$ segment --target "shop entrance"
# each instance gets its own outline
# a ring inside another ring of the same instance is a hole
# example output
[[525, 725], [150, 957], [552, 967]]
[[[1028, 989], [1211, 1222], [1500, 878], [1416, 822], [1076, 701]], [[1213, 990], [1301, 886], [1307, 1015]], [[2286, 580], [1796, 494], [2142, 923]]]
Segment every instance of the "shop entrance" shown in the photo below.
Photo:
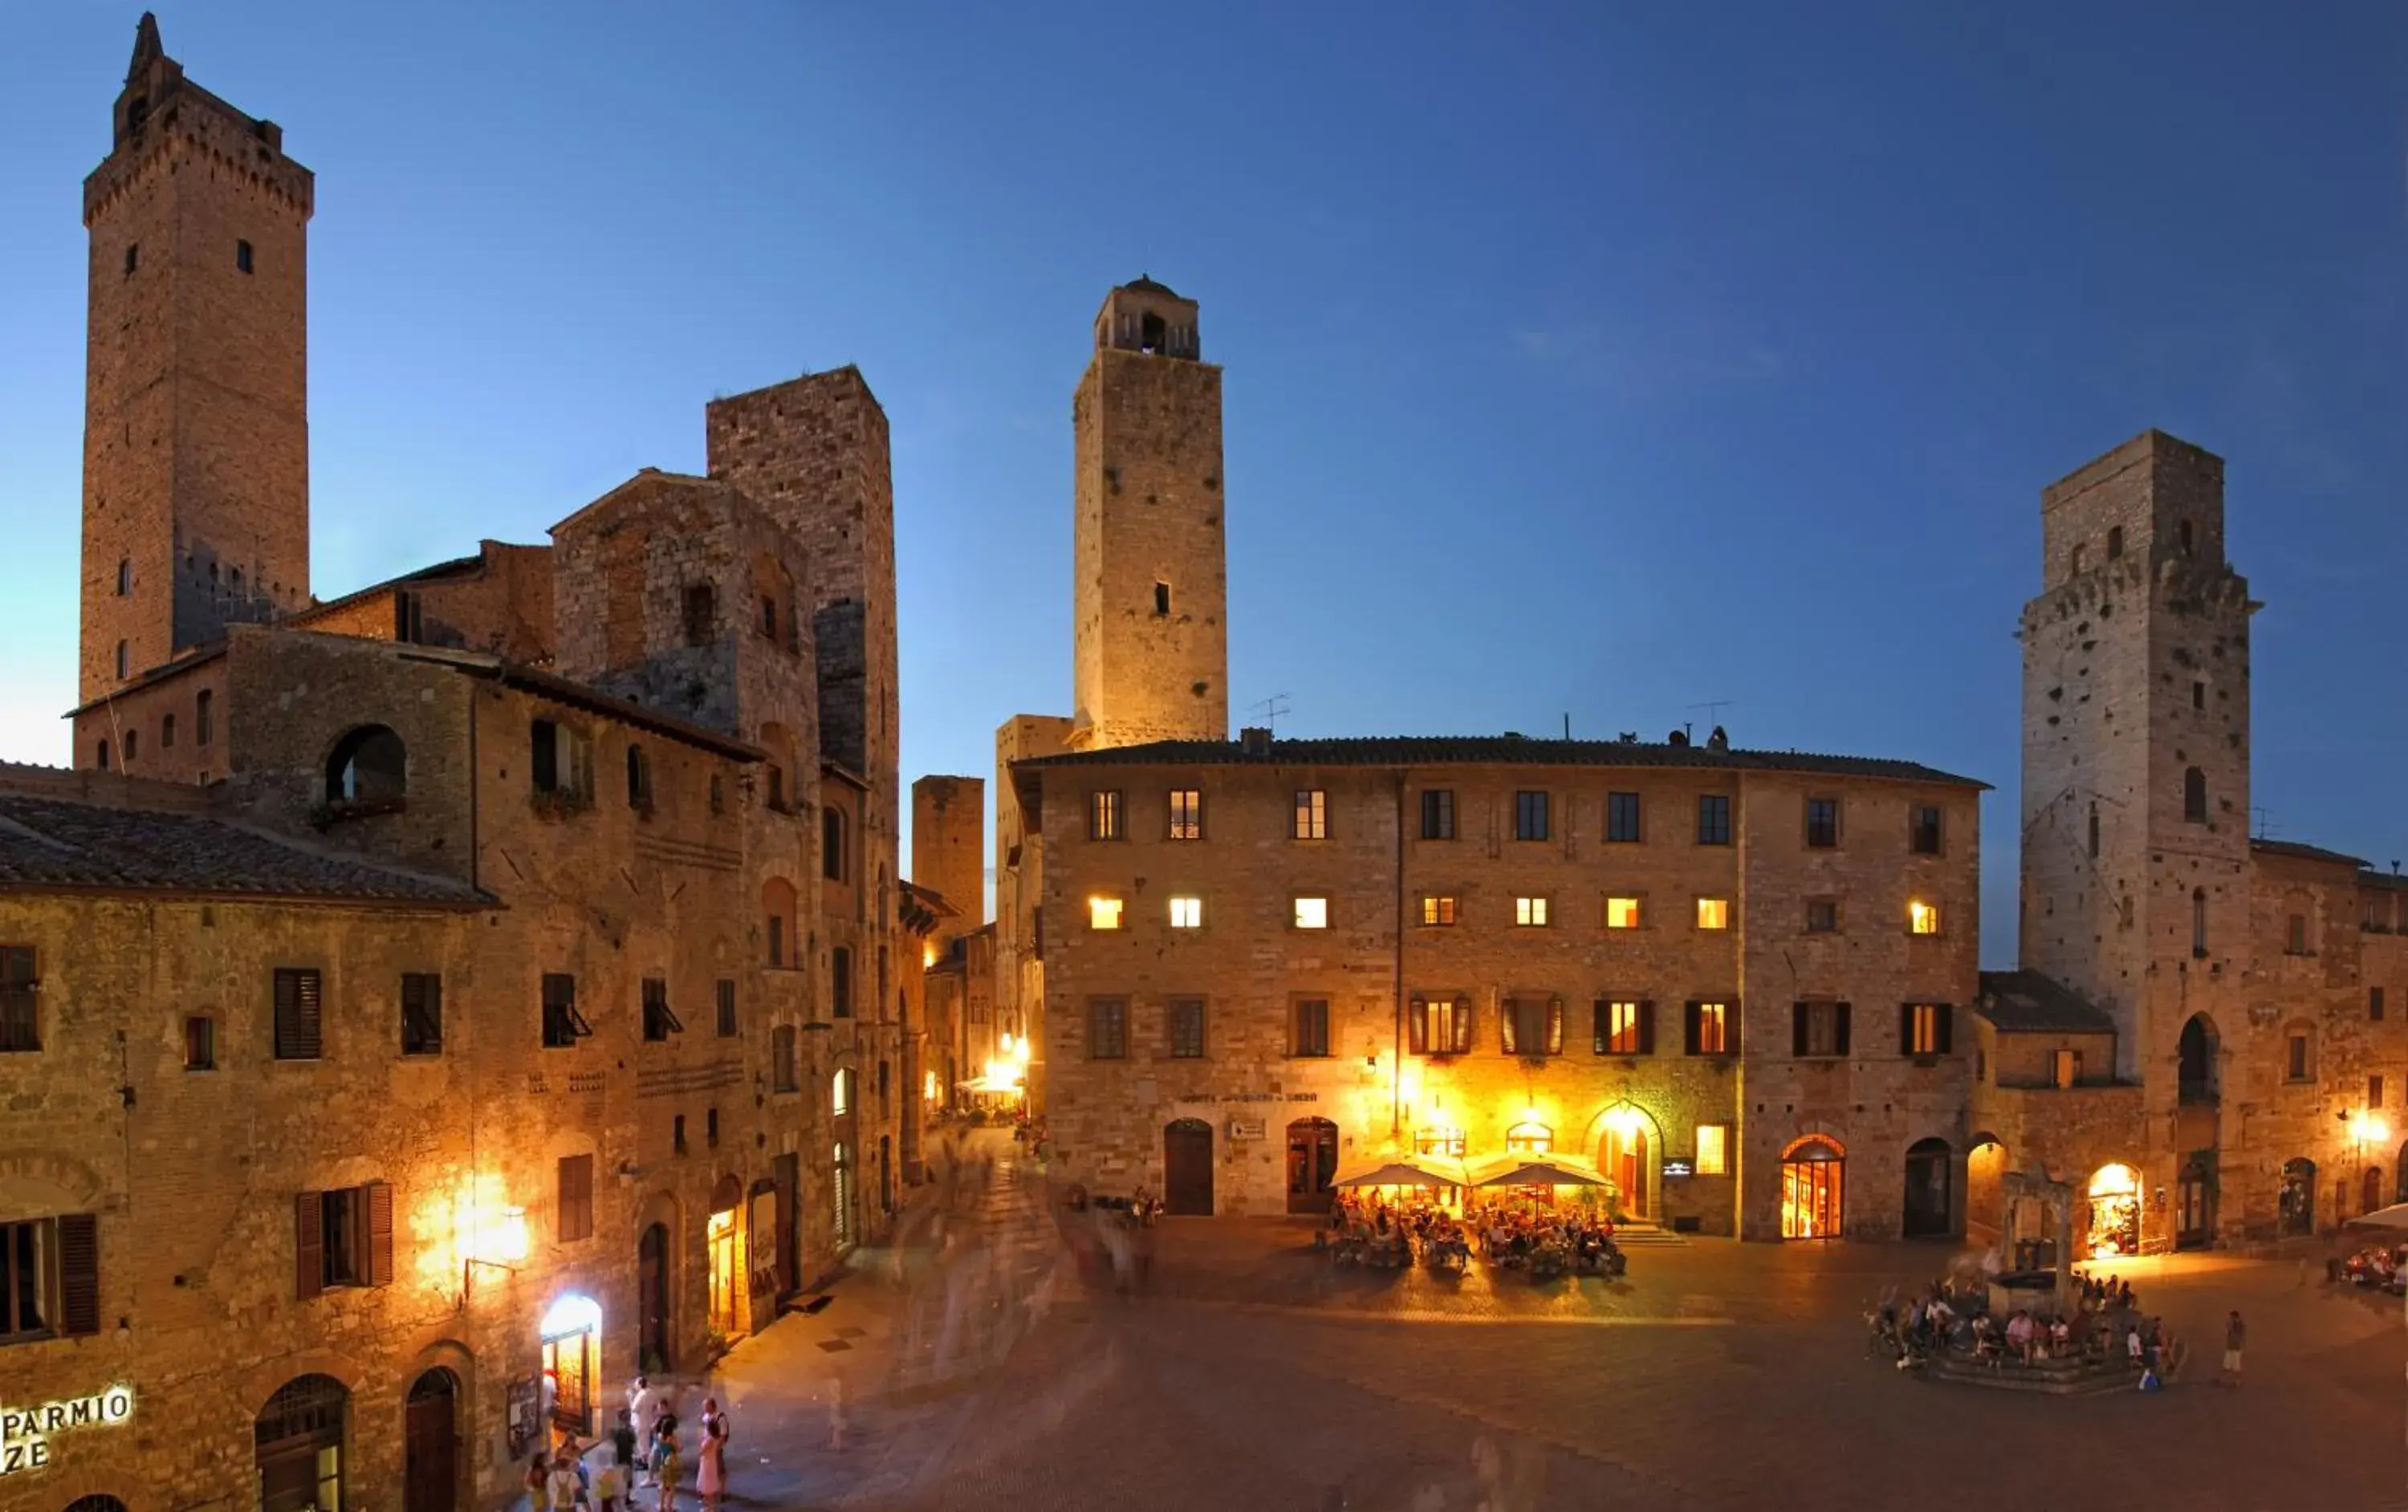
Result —
[[1598, 1165], [1610, 1183], [1609, 1193], [1613, 1211], [1621, 1218], [1647, 1221], [1656, 1217], [1655, 1192], [1660, 1154], [1651, 1118], [1636, 1106], [1626, 1103], [1609, 1108], [1601, 1118], [1602, 1133], [1598, 1148]]
[[1903, 1234], [1910, 1238], [1948, 1236], [1956, 1231], [1952, 1212], [1954, 1193], [1952, 1149], [1945, 1140], [1935, 1137], [1915, 1142], [1906, 1152], [1903, 1211]]
[[343, 1471], [348, 1391], [333, 1377], [314, 1374], [296, 1378], [276, 1391], [254, 1422], [260, 1512], [341, 1512], [343, 1505]]
[[2132, 1168], [2118, 1163], [2100, 1167], [2088, 1183], [2084, 1250], [2087, 1257], [2100, 1259], [2138, 1254], [2141, 1242], [2141, 1190], [2139, 1177]]
[[422, 1373], [410, 1389], [405, 1407], [405, 1475], [403, 1497], [404, 1512], [454, 1512], [458, 1497], [458, 1443], [457, 1406], [459, 1381], [451, 1370], [439, 1367]]
[[1782, 1238], [1786, 1239], [1815, 1239], [1838, 1237], [1842, 1233], [1844, 1149], [1827, 1136], [1814, 1135], [1796, 1140], [1783, 1154]]
[[563, 1295], [552, 1305], [539, 1322], [542, 1349], [543, 1388], [551, 1402], [550, 1419], [553, 1425], [584, 1437], [595, 1434], [595, 1409], [598, 1389], [600, 1307], [593, 1299], [573, 1293]]
[[747, 1287], [743, 1233], [738, 1212], [742, 1199], [740, 1185], [733, 1176], [723, 1177], [714, 1191], [706, 1227], [708, 1282], [707, 1327], [723, 1338], [732, 1338], [743, 1331], [740, 1297]]
[[639, 1238], [639, 1272], [640, 1348], [642, 1368], [652, 1373], [666, 1373], [673, 1368], [668, 1229], [657, 1221], [645, 1229]]
[[1211, 1216], [1213, 1209], [1212, 1129], [1209, 1123], [1197, 1119], [1180, 1119], [1165, 1127], [1165, 1212], [1174, 1216]]
[[1287, 1127], [1287, 1210], [1293, 1214], [1322, 1213], [1328, 1209], [1338, 1161], [1339, 1140], [1336, 1123], [1326, 1119], [1310, 1118], [1294, 1120]]

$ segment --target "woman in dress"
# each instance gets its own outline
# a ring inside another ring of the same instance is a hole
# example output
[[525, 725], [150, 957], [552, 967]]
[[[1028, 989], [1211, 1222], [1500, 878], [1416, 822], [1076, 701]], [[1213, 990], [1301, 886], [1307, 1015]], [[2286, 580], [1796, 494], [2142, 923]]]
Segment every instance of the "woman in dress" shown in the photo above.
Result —
[[661, 1512], [672, 1512], [676, 1505], [677, 1484], [681, 1469], [677, 1418], [672, 1414], [664, 1413], [659, 1420], [656, 1434], [655, 1479], [660, 1491], [656, 1504]]
[[707, 1406], [702, 1422], [702, 1434], [697, 1452], [697, 1490], [706, 1512], [717, 1512], [724, 1491], [724, 1460], [727, 1431], [724, 1418]]

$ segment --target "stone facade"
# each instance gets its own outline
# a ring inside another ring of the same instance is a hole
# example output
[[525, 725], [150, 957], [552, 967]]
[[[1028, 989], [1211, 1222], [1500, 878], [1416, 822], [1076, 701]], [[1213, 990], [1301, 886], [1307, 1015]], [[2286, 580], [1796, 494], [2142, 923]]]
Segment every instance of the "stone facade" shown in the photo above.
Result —
[[[1823, 1221], [1850, 1235], [1895, 1236], [1907, 1225], [1908, 1149], [1939, 1140], [1920, 1223], [1951, 1232], [1962, 1209], [1967, 1047], [1950, 1030], [1977, 991], [1978, 784], [1909, 765], [1678, 746], [1520, 740], [1276, 742], [1254, 731], [1244, 743], [1182, 742], [1021, 762], [1015, 770], [1020, 811], [1039, 816], [1045, 843], [1045, 1105], [1065, 1176], [1100, 1191], [1178, 1190], [1166, 1167], [1166, 1131], [1189, 1119], [1210, 1127], [1214, 1165], [1201, 1210], [1242, 1214], [1312, 1208], [1326, 1199], [1290, 1139], [1318, 1139], [1327, 1120], [1343, 1166], [1417, 1150], [1483, 1160], [1535, 1146], [1601, 1162], [1626, 1214], [1714, 1233], [1766, 1238]], [[1784, 1155], [1819, 1134], [1844, 1159], [1839, 1199], [1824, 1220], [1784, 1211]], [[1938, 1010], [1922, 1054], [1901, 1036], [1908, 1004]], [[1452, 1004], [1471, 1018], [1459, 1051], [1436, 1024]], [[1704, 1004], [1722, 1004], [1727, 1038], [1690, 1028]], [[1173, 821], [1184, 792], [1202, 805], [1192, 839]], [[1809, 801], [1835, 804], [1832, 826], [1809, 835]], [[1700, 1172], [1700, 1128], [1719, 1131], [1723, 1152]], [[1615, 1039], [1612, 1004], [1639, 1005]]]

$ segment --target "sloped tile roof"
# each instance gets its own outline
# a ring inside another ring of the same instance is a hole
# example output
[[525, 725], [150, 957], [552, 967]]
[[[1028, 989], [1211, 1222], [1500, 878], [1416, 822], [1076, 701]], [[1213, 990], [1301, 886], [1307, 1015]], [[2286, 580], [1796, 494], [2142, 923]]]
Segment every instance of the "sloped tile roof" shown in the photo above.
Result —
[[1355, 765], [1504, 764], [1780, 771], [1987, 788], [1989, 784], [1907, 761], [1780, 750], [1747, 750], [1696, 745], [1493, 736], [1398, 736], [1274, 740], [1254, 752], [1241, 741], [1173, 740], [1034, 758], [1014, 764], [1034, 767], [1133, 764], [1182, 765], [1230, 764]]
[[2354, 869], [2366, 869], [2369, 863], [2361, 858], [2299, 842], [2253, 837], [2250, 843], [2252, 852], [2348, 866]]
[[2083, 997], [2040, 972], [2027, 969], [2008, 972], [1983, 972], [1980, 976], [1981, 995], [1976, 1009], [2001, 1033], [2114, 1033], [2113, 1018]]
[[354, 900], [479, 906], [492, 900], [465, 882], [406, 871], [317, 849], [215, 817], [0, 793], [0, 892], [160, 892], [194, 895]]

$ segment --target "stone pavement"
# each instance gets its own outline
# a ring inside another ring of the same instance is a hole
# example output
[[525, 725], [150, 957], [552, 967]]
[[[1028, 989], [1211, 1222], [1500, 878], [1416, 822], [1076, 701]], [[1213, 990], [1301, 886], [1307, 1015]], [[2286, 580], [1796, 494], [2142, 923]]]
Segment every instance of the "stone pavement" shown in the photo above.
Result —
[[[789, 1318], [736, 1348], [710, 1382], [735, 1417], [730, 1507], [1184, 1512], [1531, 1512], [1558, 1507], [1732, 1512], [1744, 1508], [2029, 1512], [2035, 1506], [2340, 1512], [2408, 1507], [2401, 1308], [2324, 1283], [2302, 1263], [2188, 1257], [2116, 1267], [2213, 1368], [2225, 1308], [2240, 1305], [2252, 1325], [2247, 1384], [2067, 1400], [1939, 1386], [1864, 1358], [1861, 1311], [1888, 1284], [1911, 1285], [1946, 1270], [1953, 1252], [1930, 1246], [1744, 1246], [1714, 1240], [1634, 1251], [1627, 1278], [1534, 1285], [1518, 1277], [1339, 1271], [1311, 1252], [1309, 1227], [1280, 1222], [1165, 1222], [1146, 1287], [1132, 1292], [1079, 1285], [1034, 1173], [991, 1134], [974, 1146], [997, 1157], [996, 1179], [934, 1204], [895, 1249], [866, 1255], [818, 1316]], [[842, 1448], [831, 1442], [841, 1391]]]

